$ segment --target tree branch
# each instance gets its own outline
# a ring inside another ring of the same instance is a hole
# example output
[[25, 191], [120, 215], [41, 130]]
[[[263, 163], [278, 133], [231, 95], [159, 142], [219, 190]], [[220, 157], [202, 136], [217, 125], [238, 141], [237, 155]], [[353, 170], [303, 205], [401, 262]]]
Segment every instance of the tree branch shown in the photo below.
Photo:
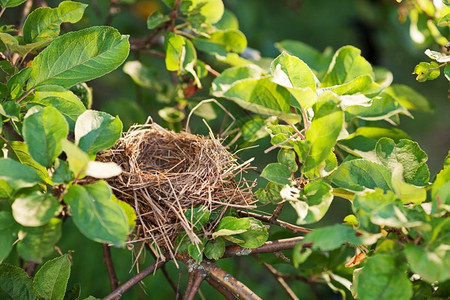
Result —
[[233, 300], [236, 299], [234, 295], [229, 291], [222, 286], [214, 280], [210, 278], [207, 277], [206, 280], [209, 284], [222, 294], [225, 298], [229, 300]]
[[276, 221], [281, 213], [284, 207], [285, 203], [286, 202], [280, 202], [277, 206], [269, 220], [272, 221]]
[[275, 220], [271, 219], [271, 217], [265, 216], [260, 215], [255, 213], [243, 211], [238, 211], [239, 215], [248, 217], [252, 217], [261, 221], [275, 225], [288, 229], [295, 233], [300, 233], [298, 232], [307, 233], [313, 230], [306, 228], [294, 225], [283, 221]]
[[188, 283], [186, 287], [185, 292], [183, 299], [186, 300], [194, 300], [195, 296], [198, 292], [201, 284], [205, 279], [207, 275], [205, 271], [201, 269], [197, 269], [193, 271], [189, 274], [189, 276]]
[[[266, 253], [271, 253], [283, 250], [293, 249], [295, 245], [300, 242], [305, 238], [303, 237], [295, 237], [291, 238], [273, 241], [269, 241], [265, 243], [260, 247], [251, 249], [245, 248], [235, 245], [230, 246], [226, 247], [225, 254], [221, 257], [225, 258], [228, 257], [241, 256], [253, 254]], [[305, 243], [302, 247], [308, 248], [306, 247], [311, 247], [312, 243]]]
[[104, 261], [103, 261], [106, 266], [108, 273], [109, 279], [110, 281], [111, 291], [113, 291], [117, 288], [120, 283], [120, 282], [117, 277], [114, 267], [111, 254], [110, 247], [106, 244], [102, 244], [103, 249]]
[[263, 266], [269, 271], [280, 284], [284, 289], [290, 298], [290, 299], [295, 300], [299, 300], [299, 299], [292, 290], [283, 278], [283, 277], [279, 275], [279, 273], [274, 267], [270, 265], [265, 262], [262, 262]]
[[127, 291], [146, 277], [150, 275], [165, 264], [167, 262], [167, 258], [166, 260], [160, 260], [155, 262], [137, 274], [131, 278], [126, 282], [120, 286], [110, 294], [103, 298], [103, 300], [110, 300], [119, 298]]

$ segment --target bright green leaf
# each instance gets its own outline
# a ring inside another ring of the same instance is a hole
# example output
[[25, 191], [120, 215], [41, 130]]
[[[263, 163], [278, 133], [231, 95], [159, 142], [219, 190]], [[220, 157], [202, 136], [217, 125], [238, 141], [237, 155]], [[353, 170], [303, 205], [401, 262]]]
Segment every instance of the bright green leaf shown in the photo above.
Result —
[[[311, 181], [306, 185], [301, 193], [299, 201], [304, 202], [306, 206], [299, 206], [297, 211], [296, 201], [289, 201], [296, 211], [299, 217], [297, 220], [297, 224], [308, 224], [316, 222], [322, 219], [328, 210], [330, 206], [333, 199], [332, 189], [330, 185], [324, 182], [320, 181]], [[306, 207], [306, 211], [305, 212], [300, 209]]]
[[77, 23], [82, 17], [85, 9], [88, 5], [72, 1], [64, 1], [59, 4], [58, 8], [41, 7], [36, 9], [29, 14], [23, 26], [23, 35], [26, 43], [39, 42], [37, 41], [50, 40], [59, 35], [60, 27], [61, 23], [66, 22]]
[[385, 166], [361, 159], [356, 159], [342, 163], [335, 172], [331, 175], [332, 183], [337, 185], [339, 187], [353, 191], [363, 191], [365, 188], [374, 189], [378, 187], [386, 191], [387, 190], [391, 189], [391, 173]]
[[0, 5], [3, 7], [14, 7], [19, 5], [26, 1], [27, 0], [0, 0]]
[[288, 167], [291, 172], [295, 172], [298, 170], [298, 166], [296, 160], [296, 155], [294, 151], [290, 149], [281, 148], [278, 153], [277, 158], [278, 162]]
[[67, 140], [62, 140], [62, 145], [63, 149], [67, 156], [67, 161], [69, 165], [69, 170], [73, 172], [73, 175], [77, 178], [82, 178], [86, 175], [86, 170], [90, 162], [88, 154], [84, 152], [78, 147], [72, 143]]
[[291, 178], [292, 174], [290, 170], [286, 165], [279, 163], [272, 163], [267, 165], [264, 169], [261, 174], [261, 178], [262, 177], [272, 182], [282, 185], [290, 184], [291, 182]]
[[262, 222], [253, 218], [249, 218], [250, 225], [245, 232], [238, 234], [238, 238], [243, 240], [245, 242], [238, 243], [241, 247], [246, 248], [255, 248], [259, 247], [267, 241], [269, 235], [266, 227], [262, 223]]
[[170, 20], [170, 17], [161, 13], [161, 11], [157, 10], [150, 14], [147, 20], [147, 28], [149, 29], [153, 29]]
[[7, 83], [7, 88], [9, 89], [11, 100], [15, 100], [24, 94], [23, 88], [26, 82], [29, 78], [31, 74], [32, 70], [32, 68], [26, 68], [24, 69], [23, 69], [19, 72], [15, 74], [10, 78], [9, 79]]
[[61, 141], [67, 137], [69, 130], [66, 120], [58, 110], [52, 107], [47, 107], [37, 110], [29, 110], [24, 120], [23, 131], [23, 135], [31, 156], [34, 160], [43, 166], [47, 167], [51, 167], [55, 159], [62, 151]]
[[241, 31], [233, 29], [226, 30], [213, 32], [208, 38], [204, 37], [198, 37], [193, 40], [194, 45], [198, 50], [206, 52], [211, 54], [215, 54], [221, 57], [227, 57], [228, 52], [240, 53], [244, 51], [247, 46], [247, 40], [245, 36]]
[[117, 203], [118, 203], [124, 212], [126, 214], [130, 231], [133, 230], [136, 225], [136, 221], [137, 217], [135, 211], [131, 205], [126, 202], [119, 200], [113, 195], [112, 196], [112, 200]]
[[184, 47], [186, 40], [182, 36], [169, 32], [165, 37], [165, 46], [166, 56], [165, 61], [167, 70], [172, 71], [179, 71], [182, 61], [182, 56]]
[[440, 72], [439, 65], [435, 62], [429, 62], [431, 63], [424, 62], [420, 62], [419, 64], [415, 66], [414, 73], [415, 74], [417, 74], [416, 80], [420, 82], [424, 82], [428, 80], [433, 80], [440, 76]]
[[426, 200], [426, 191], [424, 187], [419, 187], [408, 183], [404, 181], [403, 174], [403, 169], [402, 165], [397, 165], [392, 172], [392, 186], [398, 198], [401, 199], [404, 204], [408, 204], [411, 203], [416, 204], [420, 204]]
[[289, 88], [293, 87], [300, 88], [311, 88], [315, 93], [316, 87], [316, 80], [314, 75], [308, 65], [298, 58], [290, 55], [284, 52], [274, 60], [271, 65], [271, 72], [273, 76], [272, 81], [285, 87]]
[[212, 235], [213, 238], [216, 238], [220, 236], [227, 236], [241, 233], [246, 231], [250, 226], [250, 219], [248, 218], [239, 218], [228, 216], [223, 218], [222, 219], [214, 232]]
[[118, 203], [111, 200], [112, 194], [109, 186], [103, 181], [98, 181], [94, 183], [86, 186], [74, 185], [70, 187], [64, 197], [64, 201], [70, 206], [70, 210], [75, 224], [83, 234], [94, 241], [106, 243], [112, 243], [118, 246], [123, 244], [126, 240], [128, 232], [128, 220], [126, 215]]
[[30, 52], [46, 43], [46, 41], [42, 41], [23, 45], [19, 45], [19, 40], [14, 37], [6, 33], [0, 32], [0, 39], [10, 51], [17, 54], [22, 57], [23, 57], [27, 56]]
[[434, 113], [434, 104], [426, 98], [408, 86], [399, 84], [395, 84], [387, 88], [387, 92], [397, 100], [399, 101], [402, 106], [409, 110], [415, 110], [430, 113]]
[[122, 123], [118, 117], [114, 117], [104, 112], [88, 110], [79, 116], [75, 125], [75, 143], [84, 151], [91, 155], [95, 154], [99, 151], [113, 146], [116, 140], [120, 138], [123, 126]]
[[17, 249], [18, 253], [24, 260], [38, 263], [42, 262], [43, 258], [49, 255], [54, 251], [54, 247], [61, 237], [62, 227], [62, 219], [53, 218], [46, 225], [39, 227], [23, 227], [19, 233], [19, 237], [23, 236], [23, 239], [17, 243]]
[[64, 299], [65, 292], [70, 274], [71, 264], [68, 255], [64, 255], [48, 261], [42, 266], [36, 274], [33, 280], [33, 287], [38, 293], [42, 297], [46, 299], [56, 300], [60, 300]]
[[30, 194], [24, 195], [16, 199], [13, 204], [12, 207], [13, 216], [17, 222], [24, 226], [28, 226], [33, 227], [41, 226], [45, 224], [51, 220], [61, 209], [60, 204], [56, 198], [50, 194], [43, 194], [39, 192], [35, 192]]
[[341, 247], [345, 243], [350, 243], [350, 245], [360, 245], [361, 241], [359, 237], [357, 237], [355, 229], [349, 226], [340, 224], [334, 224], [336, 225], [318, 228], [313, 231], [309, 233], [305, 236], [304, 243], [312, 242], [313, 244], [312, 249], [315, 250], [329, 251]]
[[255, 65], [250, 64], [250, 65], [229, 68], [225, 70], [221, 73], [219, 77], [215, 78], [211, 86], [211, 91], [213, 95], [217, 96], [221, 96], [228, 90], [232, 87], [232, 85], [240, 80], [245, 79], [251, 78], [258, 79], [262, 77], [263, 71], [262, 69]]
[[190, 10], [191, 10], [195, 9], [198, 5], [202, 5], [200, 9], [200, 14], [206, 18], [206, 22], [213, 24], [217, 22], [221, 19], [224, 12], [224, 5], [222, 1], [223, 0], [190, 0], [192, 4], [191, 3]]
[[412, 295], [412, 285], [406, 273], [406, 264], [402, 263], [399, 259], [392, 255], [388, 254], [376, 254], [366, 260], [366, 264], [365, 265], [357, 277], [356, 290], [358, 298], [370, 300], [388, 299], [409, 300]]
[[67, 33], [57, 38], [33, 60], [33, 70], [26, 89], [30, 89], [39, 85], [51, 85], [53, 84], [68, 88], [78, 83], [88, 81], [106, 74], [112, 71], [122, 64], [128, 55], [129, 51], [129, 44], [127, 36], [123, 36], [114, 28], [103, 26], [95, 26], [83, 30]]

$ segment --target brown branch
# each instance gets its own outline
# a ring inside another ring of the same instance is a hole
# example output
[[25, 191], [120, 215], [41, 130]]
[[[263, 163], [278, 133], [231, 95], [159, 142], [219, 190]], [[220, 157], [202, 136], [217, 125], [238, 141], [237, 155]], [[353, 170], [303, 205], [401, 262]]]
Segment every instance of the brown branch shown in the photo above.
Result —
[[274, 267], [270, 265], [265, 262], [263, 262], [263, 266], [271, 273], [278, 282], [284, 289], [290, 298], [290, 299], [295, 300], [299, 300], [299, 299], [292, 290], [289, 286], [284, 279]]
[[280, 202], [277, 206], [272, 215], [270, 218], [270, 221], [276, 221], [281, 213], [284, 207], [285, 203], [286, 202]]
[[127, 291], [146, 277], [150, 275], [163, 266], [167, 261], [168, 260], [158, 260], [131, 278], [126, 282], [120, 286], [110, 294], [103, 298], [103, 300], [107, 300], [118, 299]]
[[188, 283], [186, 287], [185, 292], [183, 299], [186, 300], [194, 300], [195, 296], [199, 291], [200, 286], [207, 276], [205, 271], [201, 269], [197, 269], [193, 271], [189, 274], [189, 276]]
[[[163, 266], [160, 268], [170, 285], [176, 294], [178, 293], [177, 287], [172, 279], [168, 273], [165, 267], [166, 266]], [[152, 250], [147, 243], [145, 245], [146, 249], [150, 252], [155, 260], [157, 259], [156, 255], [155, 254]]]
[[282, 221], [276, 220], [272, 220], [271, 217], [265, 216], [260, 215], [255, 213], [243, 211], [238, 211], [239, 215], [248, 217], [252, 217], [261, 221], [275, 225], [288, 229], [295, 233], [300, 233], [298, 232], [307, 233], [313, 230], [306, 228], [298, 226]]
[[[245, 248], [235, 245], [230, 246], [226, 247], [225, 254], [221, 257], [225, 258], [228, 257], [241, 256], [253, 254], [266, 253], [271, 253], [283, 250], [293, 249], [296, 244], [302, 241], [305, 237], [295, 237], [291, 238], [273, 241], [269, 241], [265, 243], [260, 247], [251, 249]], [[306, 248], [311, 247], [312, 243], [306, 243], [302, 246]]]
[[112, 259], [110, 247], [106, 244], [102, 244], [103, 250], [104, 260], [103, 262], [106, 266], [108, 273], [110, 283], [111, 291], [113, 291], [117, 288], [120, 283], [120, 282], [117, 277], [114, 267]]
[[221, 285], [214, 280], [210, 278], [206, 278], [206, 281], [213, 287], [222, 294], [225, 298], [229, 300], [233, 300], [237, 298], [230, 292]]
[[108, 10], [108, 14], [105, 21], [104, 25], [109, 26], [111, 23], [114, 16], [118, 13], [120, 9], [118, 7], [119, 1], [117, 0], [110, 0], [110, 5]]
[[240, 299], [255, 300], [262, 299], [258, 296], [244, 284], [222, 269], [213, 263], [207, 260], [205, 260], [199, 264], [192, 259], [186, 254], [179, 253], [175, 256], [187, 265], [189, 269], [195, 268], [198, 269], [203, 269], [206, 273], [209, 279], [216, 281], [218, 285], [219, 285], [231, 292], [236, 297]]

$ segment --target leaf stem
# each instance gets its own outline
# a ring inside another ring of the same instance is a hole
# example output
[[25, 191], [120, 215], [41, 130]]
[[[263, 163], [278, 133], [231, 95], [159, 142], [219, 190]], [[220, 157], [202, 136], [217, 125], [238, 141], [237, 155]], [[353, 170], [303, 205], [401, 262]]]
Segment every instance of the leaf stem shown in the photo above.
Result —
[[16, 104], [20, 103], [23, 99], [27, 97], [30, 93], [34, 91], [34, 89], [31, 89], [29, 90], [23, 94], [20, 98], [16, 100]]

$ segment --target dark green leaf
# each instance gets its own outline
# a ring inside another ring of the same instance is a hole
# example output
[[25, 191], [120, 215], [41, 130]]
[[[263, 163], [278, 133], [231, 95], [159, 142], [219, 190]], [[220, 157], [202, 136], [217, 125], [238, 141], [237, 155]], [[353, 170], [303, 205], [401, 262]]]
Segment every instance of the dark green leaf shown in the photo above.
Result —
[[147, 28], [149, 29], [153, 29], [166, 22], [170, 20], [170, 17], [161, 13], [161, 11], [157, 10], [150, 14], [150, 15], [147, 20]]
[[344, 46], [337, 51], [334, 56], [327, 72], [327, 73], [321, 83], [321, 87], [329, 87], [342, 84], [350, 81], [360, 76], [364, 75], [368, 75], [374, 78], [372, 67], [369, 62], [361, 56], [361, 51], [353, 46]]
[[363, 191], [365, 188], [374, 189], [378, 187], [386, 191], [387, 190], [391, 189], [391, 173], [385, 166], [361, 159], [356, 159], [342, 163], [338, 168], [331, 176], [332, 182], [339, 187], [353, 191]]
[[225, 240], [219, 237], [217, 239], [209, 241], [208, 242], [205, 247], [204, 252], [205, 255], [208, 259], [217, 260], [222, 257], [225, 251]]
[[280, 194], [281, 190], [282, 190], [283, 186], [272, 182], [269, 182], [264, 189], [261, 188], [256, 191], [255, 194], [260, 202], [261, 202], [261, 204], [273, 203], [277, 204], [283, 201], [283, 199]]
[[0, 158], [0, 180], [3, 180], [7, 183], [14, 189], [18, 189], [28, 187], [32, 187], [38, 183], [42, 183], [43, 181], [33, 168], [27, 166], [9, 158]]
[[139, 61], [127, 61], [123, 67], [123, 71], [130, 76], [137, 85], [147, 88], [159, 91], [161, 87], [155, 75], [150, 68], [143, 64]]
[[186, 210], [184, 214], [191, 225], [197, 230], [201, 230], [202, 226], [207, 222], [208, 222], [210, 217], [210, 213], [207, 208], [207, 207], [203, 206], [199, 206], [197, 207], [191, 208]]
[[39, 269], [33, 280], [33, 288], [38, 292], [40, 296], [46, 299], [62, 300], [64, 297], [67, 285], [68, 280], [70, 275], [71, 264], [67, 254], [48, 261]]
[[430, 251], [422, 246], [417, 245], [409, 243], [405, 245], [404, 252], [412, 271], [419, 275], [426, 281], [430, 283], [433, 283], [437, 281], [442, 282], [447, 281], [450, 277], [450, 254], [448, 250], [444, 250], [440, 251], [441, 256], [437, 253]]
[[370, 300], [374, 299], [390, 299], [407, 300], [411, 298], [412, 294], [412, 285], [407, 276], [406, 269], [406, 264], [402, 263], [399, 259], [392, 255], [386, 254], [377, 254], [367, 259], [364, 267], [358, 275], [356, 283], [356, 290], [358, 298]]
[[70, 88], [69, 90], [73, 92], [81, 101], [85, 107], [85, 108], [90, 109], [92, 105], [92, 88], [88, 87], [86, 83], [82, 82], [84, 83], [79, 83], [71, 87]]
[[347, 225], [335, 224], [336, 225], [324, 227], [316, 229], [305, 236], [304, 243], [312, 242], [313, 244], [312, 249], [315, 250], [329, 251], [341, 247], [345, 243], [350, 243], [350, 245], [360, 245], [361, 241], [359, 237], [357, 237], [355, 229], [352, 227]]
[[246, 231], [238, 234], [237, 238], [243, 241], [238, 243], [241, 247], [246, 248], [255, 248], [259, 247], [267, 241], [269, 235], [266, 227], [260, 221], [253, 218], [249, 218], [250, 224]]
[[119, 139], [122, 131], [122, 123], [118, 117], [114, 117], [106, 113], [92, 110], [86, 110], [77, 120], [75, 127], [75, 143], [84, 151], [91, 155], [95, 154], [99, 151], [113, 146], [117, 139]]
[[114, 28], [102, 26], [97, 26], [78, 31], [65, 34], [57, 38], [33, 60], [33, 69], [30, 80], [28, 81], [27, 90], [40, 85], [51, 85], [53, 84], [68, 88], [78, 83], [90, 80], [104, 75], [112, 71], [122, 64], [128, 55], [129, 51], [129, 44], [127, 36], [121, 36], [119, 32]]
[[20, 227], [15, 221], [11, 213], [7, 211], [0, 211], [0, 245], [3, 245], [0, 248], [0, 262], [7, 257], [13, 247], [14, 242], [16, 241], [18, 237], [17, 233], [18, 233]]
[[20, 104], [15, 103], [15, 101], [6, 101], [2, 103], [0, 103], [0, 115], [2, 115], [7, 118], [9, 118], [14, 121], [19, 121], [20, 108]]
[[2, 7], [14, 7], [19, 5], [26, 1], [27, 0], [0, 0], [0, 3]]
[[52, 177], [53, 184], [57, 184], [68, 183], [74, 179], [73, 173], [70, 170], [68, 162], [64, 160], [57, 159], [55, 163], [55, 171]]
[[69, 188], [67, 194], [63, 196], [65, 201], [70, 207], [74, 223], [84, 235], [93, 240], [99, 242], [108, 243], [112, 243], [118, 246], [123, 244], [126, 240], [128, 232], [128, 220], [126, 215], [118, 203], [111, 200], [112, 194], [110, 189], [106, 182], [102, 181], [98, 181], [92, 184], [84, 186], [74, 185]]
[[269, 134], [266, 129], [266, 125], [271, 123], [272, 119], [268, 119], [261, 117], [263, 116], [255, 115], [241, 127], [242, 135], [244, 139], [245, 140], [249, 142], [254, 142], [265, 137]]
[[22, 96], [24, 92], [23, 89], [27, 80], [29, 79], [32, 72], [32, 68], [25, 68], [20, 71], [20, 72], [15, 74], [8, 80], [7, 84], [7, 88], [9, 89], [11, 100], [15, 100]]
[[59, 35], [60, 27], [61, 23], [66, 22], [77, 23], [82, 17], [85, 9], [88, 5], [77, 2], [69, 1], [64, 1], [59, 4], [58, 8], [40, 7], [29, 14], [23, 26], [23, 36], [26, 43], [38, 42], [39, 41], [50, 40]]
[[189, 244], [188, 249], [188, 253], [190, 257], [194, 259], [199, 263], [202, 261], [203, 257], [204, 246], [201, 244]]
[[28, 147], [31, 157], [41, 165], [47, 167], [51, 167], [55, 159], [62, 151], [61, 140], [65, 139], [69, 131], [68, 125], [65, 119], [59, 111], [52, 107], [46, 107], [39, 110], [37, 106], [36, 109], [30, 109], [24, 119], [23, 132], [24, 139]]
[[38, 296], [32, 287], [32, 279], [28, 277], [27, 273], [22, 269], [18, 267], [4, 263], [0, 264], [0, 296], [4, 297], [7, 299], [34, 300]]
[[449, 82], [450, 80], [450, 64], [446, 64], [445, 68], [444, 66], [444, 72], [445, 76]]
[[81, 287], [79, 283], [75, 284], [68, 290], [64, 296], [64, 300], [78, 300], [80, 296], [81, 292]]
[[17, 245], [17, 249], [18, 253], [24, 260], [38, 263], [42, 262], [43, 258], [49, 255], [54, 251], [54, 247], [61, 237], [62, 225], [62, 219], [52, 218], [48, 224], [40, 227], [23, 227], [19, 233], [19, 235], [24, 237]]
[[264, 169], [261, 174], [261, 178], [262, 177], [272, 182], [282, 185], [290, 184], [291, 182], [291, 178], [292, 174], [290, 170], [286, 165], [279, 163], [272, 163], [267, 165]]
[[248, 218], [238, 218], [230, 216], [225, 216], [220, 222], [215, 231], [212, 235], [213, 238], [216, 238], [220, 236], [227, 236], [241, 233], [246, 231], [250, 226], [250, 219]]
[[33, 100], [32, 98], [32, 103], [38, 103], [45, 106], [51, 106], [59, 110], [64, 116], [69, 125], [70, 130], [73, 131], [74, 129], [75, 122], [77, 119], [86, 109], [80, 99], [72, 92], [66, 89], [59, 86], [51, 85], [39, 86], [41, 87], [36, 88]]

